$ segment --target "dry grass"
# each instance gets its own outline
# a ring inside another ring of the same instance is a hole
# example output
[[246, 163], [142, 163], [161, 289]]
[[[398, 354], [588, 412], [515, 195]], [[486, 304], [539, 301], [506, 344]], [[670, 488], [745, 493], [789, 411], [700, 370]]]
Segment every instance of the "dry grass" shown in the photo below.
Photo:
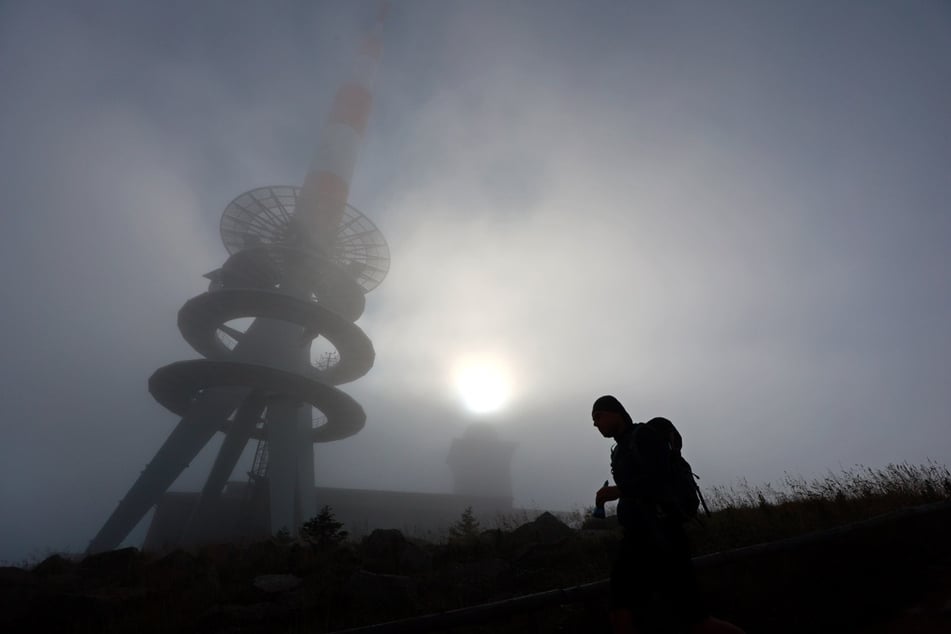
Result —
[[899, 509], [943, 500], [951, 499], [951, 474], [947, 466], [930, 461], [922, 465], [892, 464], [876, 469], [860, 465], [811, 480], [788, 474], [780, 485], [751, 486], [743, 479], [733, 487], [716, 487], [704, 493], [713, 512], [712, 517], [703, 520], [704, 526], [691, 526], [691, 534], [698, 554], [726, 550], [751, 544], [765, 542], [854, 522]]

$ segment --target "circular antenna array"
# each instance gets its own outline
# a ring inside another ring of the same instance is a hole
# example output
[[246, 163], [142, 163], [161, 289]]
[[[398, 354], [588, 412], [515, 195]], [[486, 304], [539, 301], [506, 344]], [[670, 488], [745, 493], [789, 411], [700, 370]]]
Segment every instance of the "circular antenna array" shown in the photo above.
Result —
[[[223, 211], [220, 226], [221, 237], [228, 254], [233, 254], [249, 248], [274, 246], [280, 247], [301, 248], [302, 242], [296, 227], [295, 214], [300, 188], [291, 186], [271, 186], [251, 190], [235, 198]], [[370, 220], [354, 207], [347, 205], [333, 242], [330, 257], [339, 268], [351, 275], [365, 292], [372, 290], [382, 282], [388, 271], [390, 259], [388, 246], [382, 234]]]

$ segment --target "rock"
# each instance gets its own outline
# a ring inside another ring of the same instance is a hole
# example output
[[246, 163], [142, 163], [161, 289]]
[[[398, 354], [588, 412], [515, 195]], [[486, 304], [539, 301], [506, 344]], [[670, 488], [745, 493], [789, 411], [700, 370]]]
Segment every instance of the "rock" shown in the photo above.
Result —
[[287, 571], [302, 576], [315, 572], [319, 572], [326, 560], [325, 549], [305, 542], [295, 542], [289, 547], [288, 554], [288, 560]]
[[77, 567], [76, 563], [58, 554], [53, 554], [42, 561], [33, 568], [33, 572], [40, 576], [45, 577], [56, 575], [62, 575], [73, 571]]
[[253, 583], [254, 587], [266, 593], [271, 594], [285, 592], [298, 588], [302, 582], [301, 578], [291, 574], [269, 574], [265, 575], [260, 575], [254, 578]]
[[0, 590], [6, 590], [7, 588], [22, 587], [35, 584], [37, 580], [34, 572], [17, 567], [0, 567]]
[[39, 622], [34, 622], [37, 631], [75, 628], [74, 631], [94, 631], [101, 630], [113, 617], [115, 613], [115, 603], [111, 603], [95, 596], [79, 594], [54, 594], [43, 599], [42, 603], [38, 607], [42, 606], [41, 614], [37, 615]]
[[352, 574], [342, 589], [342, 596], [352, 609], [376, 615], [385, 615], [392, 617], [407, 615], [413, 612], [417, 605], [418, 589], [416, 583], [409, 577], [397, 575], [381, 574], [361, 570]]
[[420, 546], [410, 541], [406, 541], [403, 546], [399, 554], [398, 571], [402, 574], [414, 574], [431, 571], [432, 569], [432, 554]]
[[151, 589], [161, 593], [182, 593], [186, 592], [196, 595], [214, 596], [221, 589], [216, 568], [206, 560], [202, 560], [182, 550], [176, 550], [158, 560], [146, 565], [143, 570], [143, 577], [147, 586]]
[[[265, 602], [244, 605], [238, 604], [228, 604], [218, 605], [213, 607], [200, 616], [200, 620], [203, 630], [215, 630], [224, 626], [244, 626], [250, 624], [261, 624], [266, 622], [270, 624], [278, 624], [289, 620], [293, 612], [292, 608], [278, 604]], [[235, 631], [245, 631], [243, 627]]]
[[97, 553], [86, 556], [80, 563], [80, 567], [86, 570], [112, 570], [133, 565], [139, 558], [139, 550], [133, 547]]
[[494, 582], [499, 577], [511, 568], [503, 559], [493, 558], [494, 559], [480, 560], [455, 564], [452, 568], [452, 573], [453, 577], [466, 584], [482, 584]]
[[84, 586], [82, 572], [89, 573], [81, 569], [78, 563], [58, 554], [54, 554], [48, 557], [32, 569], [48, 592], [81, 592]]
[[363, 567], [372, 572], [384, 574], [396, 574], [400, 572], [400, 555], [406, 543], [406, 539], [398, 529], [377, 529], [364, 539], [361, 545]]
[[209, 544], [201, 547], [198, 553], [198, 559], [218, 568], [222, 568], [230, 566], [238, 558], [239, 554], [238, 548], [233, 544]]
[[79, 574], [83, 577], [103, 585], [133, 585], [138, 581], [143, 565], [141, 554], [138, 549], [130, 547], [122, 549], [98, 553], [87, 556], [80, 563], [78, 567]]
[[499, 548], [502, 544], [505, 536], [504, 532], [500, 528], [483, 530], [478, 536], [478, 542], [481, 547], [492, 550]]
[[418, 545], [407, 540], [398, 529], [376, 529], [364, 540], [361, 546], [363, 557], [363, 567], [372, 572], [383, 574], [413, 574], [432, 570], [432, 557], [430, 553]]
[[513, 557], [513, 562], [521, 569], [569, 569], [581, 567], [585, 562], [581, 551], [577, 546], [575, 538], [568, 538], [556, 543], [530, 543], [520, 549]]
[[287, 547], [274, 541], [263, 541], [251, 544], [246, 550], [241, 560], [242, 567], [259, 572], [276, 574], [286, 572], [288, 564], [288, 551]]
[[32, 572], [18, 567], [0, 567], [0, 632], [16, 631], [20, 623], [27, 622], [29, 614], [33, 604], [33, 600], [39, 591], [38, 585], [39, 577]]
[[569, 527], [549, 512], [544, 512], [533, 521], [523, 525], [514, 530], [510, 536], [510, 541], [517, 546], [533, 543], [551, 544], [556, 543], [575, 535], [575, 531]]
[[393, 529], [377, 529], [364, 539], [362, 546], [364, 564], [365, 568], [373, 572], [388, 574], [395, 574], [399, 572], [400, 555], [406, 542], [405, 538], [399, 530]]

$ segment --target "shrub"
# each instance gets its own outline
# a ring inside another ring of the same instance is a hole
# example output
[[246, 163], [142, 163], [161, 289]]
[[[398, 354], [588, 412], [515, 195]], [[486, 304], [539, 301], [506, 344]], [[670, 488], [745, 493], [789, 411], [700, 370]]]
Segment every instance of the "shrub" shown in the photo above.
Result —
[[337, 545], [347, 539], [349, 532], [342, 530], [343, 524], [336, 520], [329, 505], [325, 505], [320, 510], [318, 515], [306, 521], [300, 529], [300, 538], [322, 547]]
[[283, 526], [275, 533], [273, 538], [276, 543], [280, 544], [288, 544], [293, 541], [289, 530], [287, 526]]
[[476, 539], [480, 531], [480, 525], [478, 521], [474, 516], [473, 511], [471, 506], [467, 506], [462, 513], [460, 519], [449, 527], [449, 536], [450, 540], [465, 541]]

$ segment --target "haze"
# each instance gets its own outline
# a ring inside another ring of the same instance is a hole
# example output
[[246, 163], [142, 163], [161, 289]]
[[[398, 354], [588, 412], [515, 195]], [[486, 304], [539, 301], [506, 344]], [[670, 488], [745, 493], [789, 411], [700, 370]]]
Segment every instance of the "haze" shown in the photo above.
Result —
[[[491, 421], [505, 439], [518, 441], [512, 470], [516, 506], [562, 510], [583, 509], [608, 474], [608, 444], [590, 425], [590, 404], [599, 394], [615, 393], [638, 421], [662, 414], [674, 420], [685, 437], [685, 452], [706, 485], [776, 482], [787, 472], [809, 477], [857, 464], [946, 461], [951, 445], [951, 248], [951, 9], [943, 2], [515, 2], [406, 0], [390, 10], [374, 108], [349, 200], [374, 221], [388, 239], [393, 266], [358, 323], [375, 343], [376, 365], [367, 377], [342, 388], [363, 404], [369, 421], [357, 437], [317, 447], [317, 480], [320, 485], [443, 492], [450, 490], [447, 449], [470, 422]], [[196, 357], [176, 330], [176, 313], [227, 257], [218, 237], [219, 214], [231, 198], [258, 185], [301, 183], [334, 91], [346, 73], [373, 2], [89, 2], [6, 2], [0, 8], [0, 172], [3, 176], [2, 237], [3, 434], [0, 446], [0, 559], [15, 562], [60, 550], [82, 551], [178, 420], [147, 394], [147, 378], [162, 364]], [[457, 366], [466, 358], [490, 359], [507, 374], [505, 403], [487, 413], [465, 405], [453, 381]], [[197, 490], [206, 475], [211, 446], [172, 488]]]

